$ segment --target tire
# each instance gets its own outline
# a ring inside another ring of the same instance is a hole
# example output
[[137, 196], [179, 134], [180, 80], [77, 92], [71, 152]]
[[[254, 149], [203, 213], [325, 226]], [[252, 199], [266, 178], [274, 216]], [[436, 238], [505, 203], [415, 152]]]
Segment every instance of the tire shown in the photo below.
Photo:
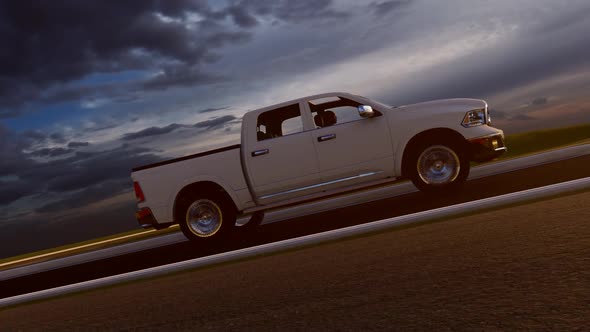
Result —
[[235, 209], [223, 197], [215, 196], [192, 195], [184, 200], [179, 209], [178, 219], [179, 225], [183, 233], [189, 240], [200, 243], [216, 243], [227, 237], [235, 227], [236, 217]]
[[457, 140], [446, 139], [436, 142], [425, 142], [419, 143], [414, 147], [409, 159], [409, 176], [414, 185], [420, 190], [427, 193], [433, 193], [448, 192], [459, 188], [466, 180], [469, 174], [470, 168], [470, 164], [462, 144]]

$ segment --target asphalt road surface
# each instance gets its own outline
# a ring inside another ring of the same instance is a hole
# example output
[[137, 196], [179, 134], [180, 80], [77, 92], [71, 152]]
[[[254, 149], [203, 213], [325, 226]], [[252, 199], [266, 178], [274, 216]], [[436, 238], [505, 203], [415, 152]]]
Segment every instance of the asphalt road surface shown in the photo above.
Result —
[[99, 261], [7, 280], [0, 283], [0, 298], [7, 297], [39, 290], [160, 265], [280, 240], [289, 238], [411, 213], [503, 194], [570, 180], [590, 176], [590, 155], [513, 172], [470, 181], [466, 185], [461, 192], [443, 197], [427, 197], [420, 193], [409, 194], [366, 204], [336, 210], [315, 215], [267, 225], [237, 233], [233, 238], [225, 244], [214, 248], [206, 248], [187, 243], [181, 243]]
[[426, 330], [433, 331], [456, 330], [555, 330], [586, 330], [590, 325], [590, 192], [570, 196], [367, 236], [167, 276], [11, 308], [0, 311], [2, 330], [218, 330], [222, 331], [311, 330]]

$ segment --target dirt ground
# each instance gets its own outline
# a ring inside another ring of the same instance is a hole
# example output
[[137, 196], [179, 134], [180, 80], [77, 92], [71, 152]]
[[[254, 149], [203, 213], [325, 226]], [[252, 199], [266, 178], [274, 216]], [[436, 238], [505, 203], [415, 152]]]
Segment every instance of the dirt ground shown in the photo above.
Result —
[[590, 192], [501, 210], [288, 252], [85, 293], [7, 309], [0, 311], [0, 330], [221, 330], [225, 331], [328, 330], [350, 331], [365, 330], [470, 330], [498, 331], [513, 330], [587, 330], [590, 326]]

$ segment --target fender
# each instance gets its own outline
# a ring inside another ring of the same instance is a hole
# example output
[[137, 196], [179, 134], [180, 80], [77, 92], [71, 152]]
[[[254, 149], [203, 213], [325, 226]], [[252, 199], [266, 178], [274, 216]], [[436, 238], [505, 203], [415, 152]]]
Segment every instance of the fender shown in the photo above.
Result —
[[232, 200], [235, 206], [240, 209], [243, 204], [238, 198], [233, 189], [219, 177], [211, 175], [200, 175], [186, 179], [178, 184], [179, 190], [170, 194], [167, 200], [167, 205], [166, 212], [167, 210], [166, 220], [174, 220], [174, 208], [175, 202], [179, 193], [186, 187], [192, 184], [200, 182], [211, 182], [216, 184], [220, 186], [228, 195]]

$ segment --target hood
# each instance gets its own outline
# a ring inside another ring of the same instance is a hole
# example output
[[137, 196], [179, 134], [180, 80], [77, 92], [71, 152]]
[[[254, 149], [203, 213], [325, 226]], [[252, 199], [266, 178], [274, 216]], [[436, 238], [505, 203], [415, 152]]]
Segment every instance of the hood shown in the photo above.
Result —
[[457, 107], [471, 109], [483, 108], [487, 106], [487, 103], [483, 100], [479, 99], [463, 98], [454, 98], [452, 99], [441, 99], [429, 101], [406, 105], [401, 106], [397, 107], [399, 110], [406, 111], [422, 109], [441, 108], [455, 108]]

